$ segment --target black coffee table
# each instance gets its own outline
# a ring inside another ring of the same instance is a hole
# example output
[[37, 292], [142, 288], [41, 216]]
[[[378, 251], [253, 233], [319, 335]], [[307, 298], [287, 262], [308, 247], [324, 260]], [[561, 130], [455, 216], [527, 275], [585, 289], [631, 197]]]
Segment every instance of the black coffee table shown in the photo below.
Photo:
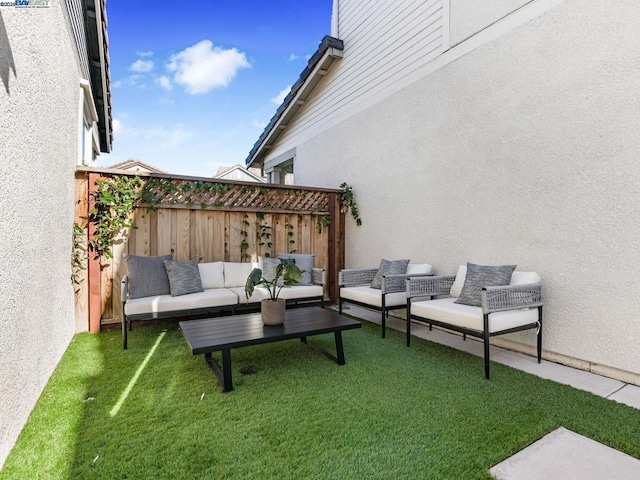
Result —
[[[263, 326], [260, 313], [229, 316], [180, 322], [180, 327], [191, 349], [193, 355], [204, 354], [205, 360], [216, 376], [224, 392], [233, 391], [230, 349], [298, 338], [306, 345], [340, 365], [345, 364], [342, 336], [342, 331], [361, 327], [361, 323], [319, 307], [287, 309], [284, 324], [276, 326]], [[334, 332], [336, 348], [335, 356], [318, 346], [308, 341], [307, 337]], [[211, 354], [216, 351], [222, 351], [222, 369], [216, 362]]]

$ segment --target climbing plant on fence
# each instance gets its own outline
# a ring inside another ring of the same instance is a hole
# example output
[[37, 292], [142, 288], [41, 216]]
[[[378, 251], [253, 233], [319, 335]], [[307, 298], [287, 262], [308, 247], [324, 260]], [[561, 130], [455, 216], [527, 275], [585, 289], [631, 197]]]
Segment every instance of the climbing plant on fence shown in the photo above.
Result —
[[[157, 175], [129, 175], [81, 169], [77, 175], [80, 203], [92, 204], [90, 210], [78, 209], [76, 223], [80, 226], [75, 231], [72, 257], [74, 281], [78, 285], [85, 280], [80, 295], [86, 295], [90, 289], [85, 279], [100, 278], [102, 320], [117, 321], [121, 314], [119, 283], [125, 272], [123, 254], [158, 255], [171, 253], [178, 262], [190, 259], [202, 262], [221, 261], [254, 261], [257, 255], [274, 256], [282, 252], [315, 253], [317, 266], [325, 269], [330, 280], [344, 264], [344, 234], [342, 230], [345, 203], [340, 201], [342, 190], [225, 182]], [[99, 275], [91, 277], [92, 262], [99, 266]], [[89, 272], [81, 269], [88, 253]], [[338, 290], [330, 281], [329, 294]], [[81, 249], [87, 247], [87, 254]]]

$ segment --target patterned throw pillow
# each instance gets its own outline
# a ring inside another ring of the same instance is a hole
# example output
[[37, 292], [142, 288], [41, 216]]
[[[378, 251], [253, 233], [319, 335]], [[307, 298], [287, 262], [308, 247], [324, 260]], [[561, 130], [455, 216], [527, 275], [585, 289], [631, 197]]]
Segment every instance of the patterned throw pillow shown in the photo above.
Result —
[[277, 258], [265, 257], [260, 256], [258, 259], [259, 268], [261, 269], [263, 278], [269, 281], [273, 281], [276, 275], [277, 266], [281, 264], [281, 260]]
[[475, 306], [481, 306], [481, 292], [483, 287], [496, 286], [504, 286], [510, 284], [512, 274], [517, 265], [488, 266], [478, 265], [471, 263], [467, 263], [467, 272], [462, 290], [458, 298], [454, 303]]
[[203, 292], [204, 290], [202, 286], [198, 265], [196, 261], [178, 262], [171, 260], [165, 260], [164, 262], [169, 282], [172, 297], [184, 295], [192, 293]]
[[278, 254], [279, 258], [284, 259], [294, 259], [297, 267], [300, 271], [304, 271], [301, 279], [294, 285], [312, 285], [312, 272], [314, 264], [315, 258], [315, 254], [300, 254], [289, 253], [285, 254]]
[[150, 256], [124, 255], [129, 284], [129, 299], [171, 294], [169, 282], [164, 264], [164, 260], [172, 260], [172, 255]]
[[390, 274], [406, 274], [408, 264], [409, 264], [410, 259], [402, 260], [391, 261], [383, 259], [380, 264], [379, 268], [371, 284], [371, 288], [377, 289], [381, 289], [382, 285], [382, 276]]

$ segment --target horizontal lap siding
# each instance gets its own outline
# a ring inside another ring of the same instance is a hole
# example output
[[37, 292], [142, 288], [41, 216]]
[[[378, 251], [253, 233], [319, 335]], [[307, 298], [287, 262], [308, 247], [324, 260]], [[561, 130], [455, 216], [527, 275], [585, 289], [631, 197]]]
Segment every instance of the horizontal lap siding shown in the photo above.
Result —
[[86, 38], [84, 16], [84, 12], [81, 0], [66, 0], [66, 4], [71, 28], [78, 55], [82, 73], [85, 79], [90, 79]]
[[267, 158], [272, 158], [294, 147], [317, 134], [395, 92], [397, 82], [441, 55], [444, 49], [443, 34], [443, 0], [418, 1], [408, 0], [396, 2], [385, 1], [367, 2], [363, 0], [341, 0], [339, 4], [339, 38], [344, 41], [344, 58], [334, 63], [331, 70], [316, 88], [298, 115], [283, 133], [277, 145]]

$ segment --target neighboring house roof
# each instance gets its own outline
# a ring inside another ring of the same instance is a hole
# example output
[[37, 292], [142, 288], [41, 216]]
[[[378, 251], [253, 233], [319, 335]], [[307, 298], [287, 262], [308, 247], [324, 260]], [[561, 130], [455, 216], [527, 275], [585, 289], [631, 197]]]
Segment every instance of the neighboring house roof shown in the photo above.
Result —
[[250, 181], [257, 182], [266, 183], [266, 181], [258, 175], [252, 172], [248, 169], [241, 165], [237, 164], [229, 167], [221, 167], [213, 178], [218, 179], [238, 180], [245, 181]]
[[317, 51], [312, 56], [298, 79], [255, 144], [246, 160], [247, 166], [261, 165], [265, 156], [290, 121], [304, 104], [307, 98], [326, 73], [336, 59], [342, 58], [344, 46], [343, 41], [330, 36], [325, 36], [322, 40]]
[[86, 35], [91, 85], [98, 116], [98, 129], [100, 144], [100, 150], [107, 153], [111, 151], [113, 139], [112, 120], [112, 105], [107, 28], [107, 19], [105, 5], [106, 0], [86, 0], [85, 7]]
[[125, 161], [111, 166], [106, 168], [122, 170], [132, 170], [145, 172], [152, 173], [158, 173], [165, 174], [169, 172], [167, 172], [135, 159], [130, 159]]

